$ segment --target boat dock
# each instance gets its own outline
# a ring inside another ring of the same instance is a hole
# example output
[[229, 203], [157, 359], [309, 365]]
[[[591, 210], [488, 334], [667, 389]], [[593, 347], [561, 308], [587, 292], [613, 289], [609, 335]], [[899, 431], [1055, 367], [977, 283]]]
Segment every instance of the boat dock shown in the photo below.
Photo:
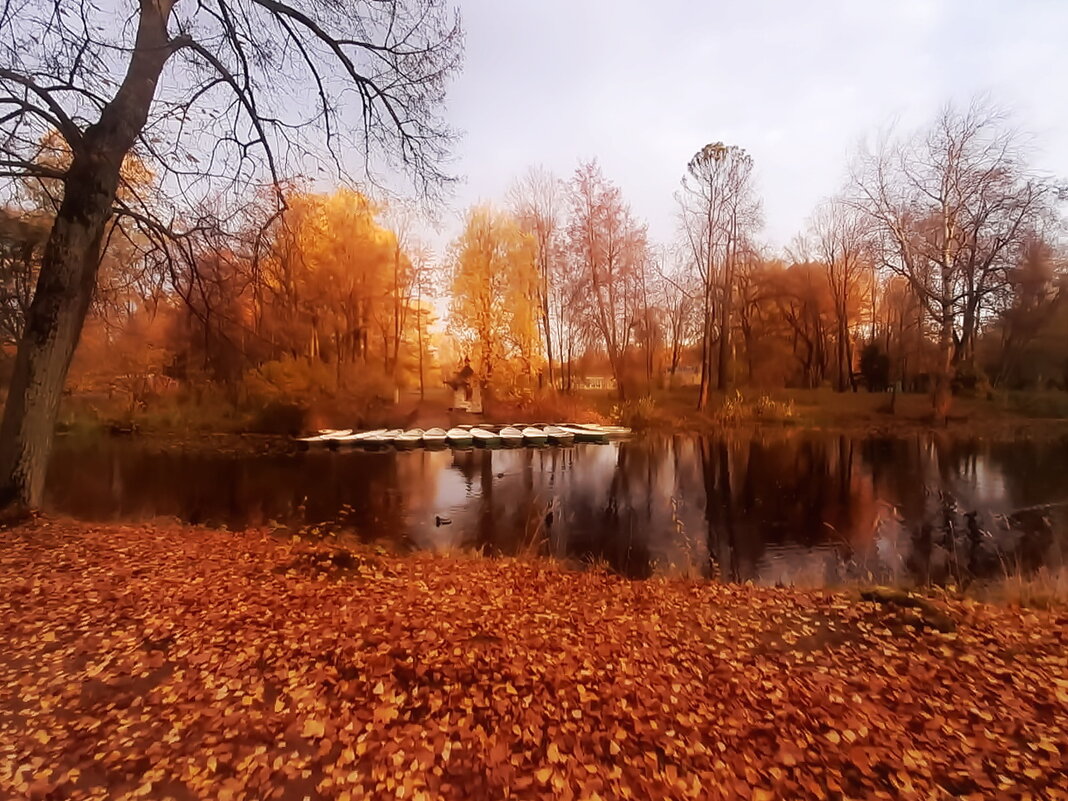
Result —
[[572, 423], [552, 424], [517, 424], [510, 425], [462, 425], [447, 430], [439, 428], [421, 429], [378, 429], [356, 432], [351, 429], [324, 429], [314, 435], [296, 438], [295, 442], [304, 449], [319, 447], [335, 450], [343, 448], [358, 448], [364, 450], [381, 450], [444, 449], [535, 447], [565, 446], [577, 443], [603, 444], [631, 435], [631, 429], [620, 426]]

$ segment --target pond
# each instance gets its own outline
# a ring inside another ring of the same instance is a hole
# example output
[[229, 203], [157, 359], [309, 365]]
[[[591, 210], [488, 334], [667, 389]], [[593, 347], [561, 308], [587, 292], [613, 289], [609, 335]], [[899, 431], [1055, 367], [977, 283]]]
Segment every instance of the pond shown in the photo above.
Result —
[[405, 549], [479, 549], [488, 554], [544, 553], [571, 561], [604, 562], [628, 577], [677, 574], [766, 583], [830, 584], [854, 580], [957, 582], [1064, 564], [1068, 539], [1068, 438], [1004, 442], [926, 434], [880, 437], [787, 429], [716, 436], [649, 435], [610, 444], [541, 449], [385, 452], [299, 452], [259, 456], [159, 451], [130, 440], [79, 441], [60, 438], [48, 471], [46, 507], [86, 520], [144, 520], [163, 515], [192, 523], [239, 528], [274, 524], [294, 528], [321, 524], [353, 530], [365, 539]]

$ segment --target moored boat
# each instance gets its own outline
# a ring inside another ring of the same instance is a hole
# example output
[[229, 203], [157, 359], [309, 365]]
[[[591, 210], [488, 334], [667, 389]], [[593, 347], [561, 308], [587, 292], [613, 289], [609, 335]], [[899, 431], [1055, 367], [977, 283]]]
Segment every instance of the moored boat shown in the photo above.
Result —
[[574, 442], [576, 438], [575, 434], [568, 430], [560, 426], [552, 425], [548, 425], [543, 428], [549, 442], [556, 444], [570, 444]]
[[481, 428], [475, 427], [470, 430], [474, 445], [487, 448], [500, 446], [502, 442], [501, 436], [497, 433]]
[[623, 426], [613, 425], [587, 424], [573, 424], [570, 428], [581, 428], [602, 433], [609, 437], [623, 437], [628, 436], [633, 433], [631, 428]]
[[350, 445], [359, 444], [361, 441], [370, 437], [386, 433], [387, 429], [382, 428], [360, 432], [349, 433], [341, 436], [334, 437], [337, 445]]
[[518, 447], [523, 444], [524, 438], [522, 431], [518, 428], [513, 426], [507, 426], [500, 429], [499, 434], [502, 444], [506, 447]]
[[423, 437], [423, 444], [428, 448], [441, 448], [446, 446], [447, 442], [447, 432], [443, 429], [436, 426], [425, 431]]
[[473, 437], [470, 431], [457, 427], [449, 429], [446, 436], [449, 447], [459, 448], [470, 447], [473, 441]]
[[605, 443], [609, 440], [606, 433], [586, 428], [580, 428], [569, 426], [560, 426], [561, 430], [572, 434], [575, 442], [584, 443]]
[[314, 445], [327, 446], [336, 446], [337, 442], [353, 433], [351, 429], [322, 429], [314, 435], [296, 438], [296, 440], [301, 446], [306, 448]]
[[404, 429], [391, 429], [364, 438], [356, 443], [363, 447], [372, 450], [384, 449], [394, 443], [397, 438], [404, 433]]
[[404, 432], [395, 438], [394, 445], [398, 450], [407, 450], [412, 449], [422, 444], [424, 436], [424, 430], [420, 428], [415, 428]]
[[528, 426], [522, 429], [523, 443], [529, 445], [546, 445], [548, 437], [544, 429], [539, 428], [532, 426]]

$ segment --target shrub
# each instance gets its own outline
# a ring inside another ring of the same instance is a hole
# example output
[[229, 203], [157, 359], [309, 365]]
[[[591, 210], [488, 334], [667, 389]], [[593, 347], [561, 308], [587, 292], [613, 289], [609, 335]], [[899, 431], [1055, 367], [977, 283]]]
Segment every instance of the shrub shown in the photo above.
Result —
[[611, 418], [621, 425], [627, 426], [636, 430], [653, 427], [666, 421], [653, 398], [649, 397], [644, 397], [634, 400], [629, 400], [613, 406], [611, 412]]
[[954, 394], [964, 397], [988, 397], [991, 392], [991, 385], [985, 374], [974, 363], [964, 362], [957, 366], [952, 383], [952, 390]]
[[713, 418], [720, 423], [732, 423], [757, 420], [770, 421], [782, 421], [794, 418], [797, 414], [793, 401], [778, 401], [765, 394], [759, 396], [754, 400], [747, 399], [738, 389], [725, 398], [721, 406], [712, 413]]
[[869, 391], [876, 392], [883, 392], [888, 388], [890, 379], [890, 358], [877, 343], [871, 342], [862, 349], [860, 360], [859, 369], [864, 382]]
[[277, 400], [269, 402], [254, 413], [248, 427], [251, 432], [258, 433], [296, 436], [306, 429], [309, 416], [309, 409], [305, 405], [284, 401]]
[[286, 358], [265, 363], [247, 373], [244, 380], [250, 403], [265, 405], [276, 402], [289, 403], [306, 402], [310, 399], [331, 396], [336, 386], [336, 373], [332, 366], [320, 361], [310, 361], [301, 359]]
[[559, 392], [551, 393], [532, 393], [528, 392], [513, 400], [502, 399], [498, 397], [484, 398], [487, 410], [493, 417], [512, 420], [528, 420], [534, 422], [558, 421], [563, 422], [604, 422], [603, 418], [589, 407], [584, 397]]

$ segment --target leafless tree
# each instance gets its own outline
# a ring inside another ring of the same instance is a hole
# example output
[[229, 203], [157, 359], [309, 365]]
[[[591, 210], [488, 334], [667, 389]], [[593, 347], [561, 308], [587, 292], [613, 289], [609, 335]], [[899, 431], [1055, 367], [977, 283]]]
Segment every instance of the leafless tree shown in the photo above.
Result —
[[609, 360], [620, 400], [626, 400], [625, 369], [634, 324], [640, 308], [640, 275], [649, 258], [645, 227], [637, 222], [618, 188], [605, 178], [596, 162], [589, 162], [578, 167], [569, 185], [568, 198], [570, 210], [568, 231], [569, 243], [582, 290], [587, 297], [591, 313], [590, 319]]
[[823, 265], [833, 303], [836, 323], [836, 390], [843, 392], [850, 388], [857, 390], [853, 370], [852, 329], [854, 321], [852, 317], [853, 307], [859, 303], [863, 280], [869, 275], [870, 255], [869, 221], [857, 208], [846, 203], [840, 198], [831, 198], [820, 205], [809, 222], [808, 239], [804, 247], [811, 252], [800, 261], [813, 260]]
[[946, 105], [931, 128], [907, 138], [884, 136], [873, 152], [863, 151], [852, 173], [856, 206], [867, 214], [880, 235], [882, 261], [890, 269], [906, 278], [939, 330], [939, 364], [933, 401], [936, 415], [943, 418], [949, 411], [952, 380], [959, 364], [972, 361], [976, 336], [988, 303], [1004, 286], [1009, 268], [1030, 231], [1047, 212], [1054, 196], [1053, 188], [1027, 167], [1022, 136], [1006, 124], [1005, 115], [981, 99], [962, 110]]
[[523, 229], [535, 237], [538, 249], [539, 293], [538, 304], [542, 334], [545, 341], [549, 387], [556, 387], [554, 371], [553, 308], [559, 304], [561, 283], [559, 274], [563, 261], [563, 226], [561, 218], [564, 188], [559, 179], [543, 167], [531, 167], [509, 190], [509, 205]]
[[698, 408], [703, 409], [707, 405], [711, 383], [713, 342], [718, 330], [716, 369], [718, 389], [728, 388], [734, 313], [735, 275], [740, 245], [744, 235], [759, 224], [760, 204], [755, 194], [752, 159], [743, 149], [718, 142], [704, 146], [689, 162], [678, 197], [683, 235], [688, 245], [703, 287], [702, 309], [704, 318], [702, 345], [702, 366]]
[[[263, 183], [278, 186], [285, 177], [330, 168], [340, 174], [378, 174], [390, 164], [402, 165], [420, 190], [433, 193], [448, 180], [441, 166], [452, 135], [439, 114], [447, 79], [459, 66], [462, 31], [443, 0], [198, 0], [0, 0], [0, 178], [58, 182], [63, 192], [41, 261], [40, 275], [19, 349], [0, 434], [0, 501], [39, 504], [60, 394], [93, 292], [106, 231], [120, 235], [128, 228], [107, 225], [117, 215], [171, 258], [186, 251], [200, 226], [198, 199], [233, 206]], [[36, 157], [39, 144], [55, 131], [71, 154], [69, 165], [58, 168]], [[124, 180], [120, 167], [132, 153], [155, 175], [154, 192]]]
[[669, 352], [668, 371], [670, 378], [674, 379], [681, 362], [684, 349], [692, 345], [700, 331], [702, 322], [697, 315], [703, 290], [694, 280], [693, 272], [687, 269], [688, 257], [676, 251], [658, 261], [659, 271], [656, 283], [657, 302], [662, 311], [665, 322], [666, 335]]

